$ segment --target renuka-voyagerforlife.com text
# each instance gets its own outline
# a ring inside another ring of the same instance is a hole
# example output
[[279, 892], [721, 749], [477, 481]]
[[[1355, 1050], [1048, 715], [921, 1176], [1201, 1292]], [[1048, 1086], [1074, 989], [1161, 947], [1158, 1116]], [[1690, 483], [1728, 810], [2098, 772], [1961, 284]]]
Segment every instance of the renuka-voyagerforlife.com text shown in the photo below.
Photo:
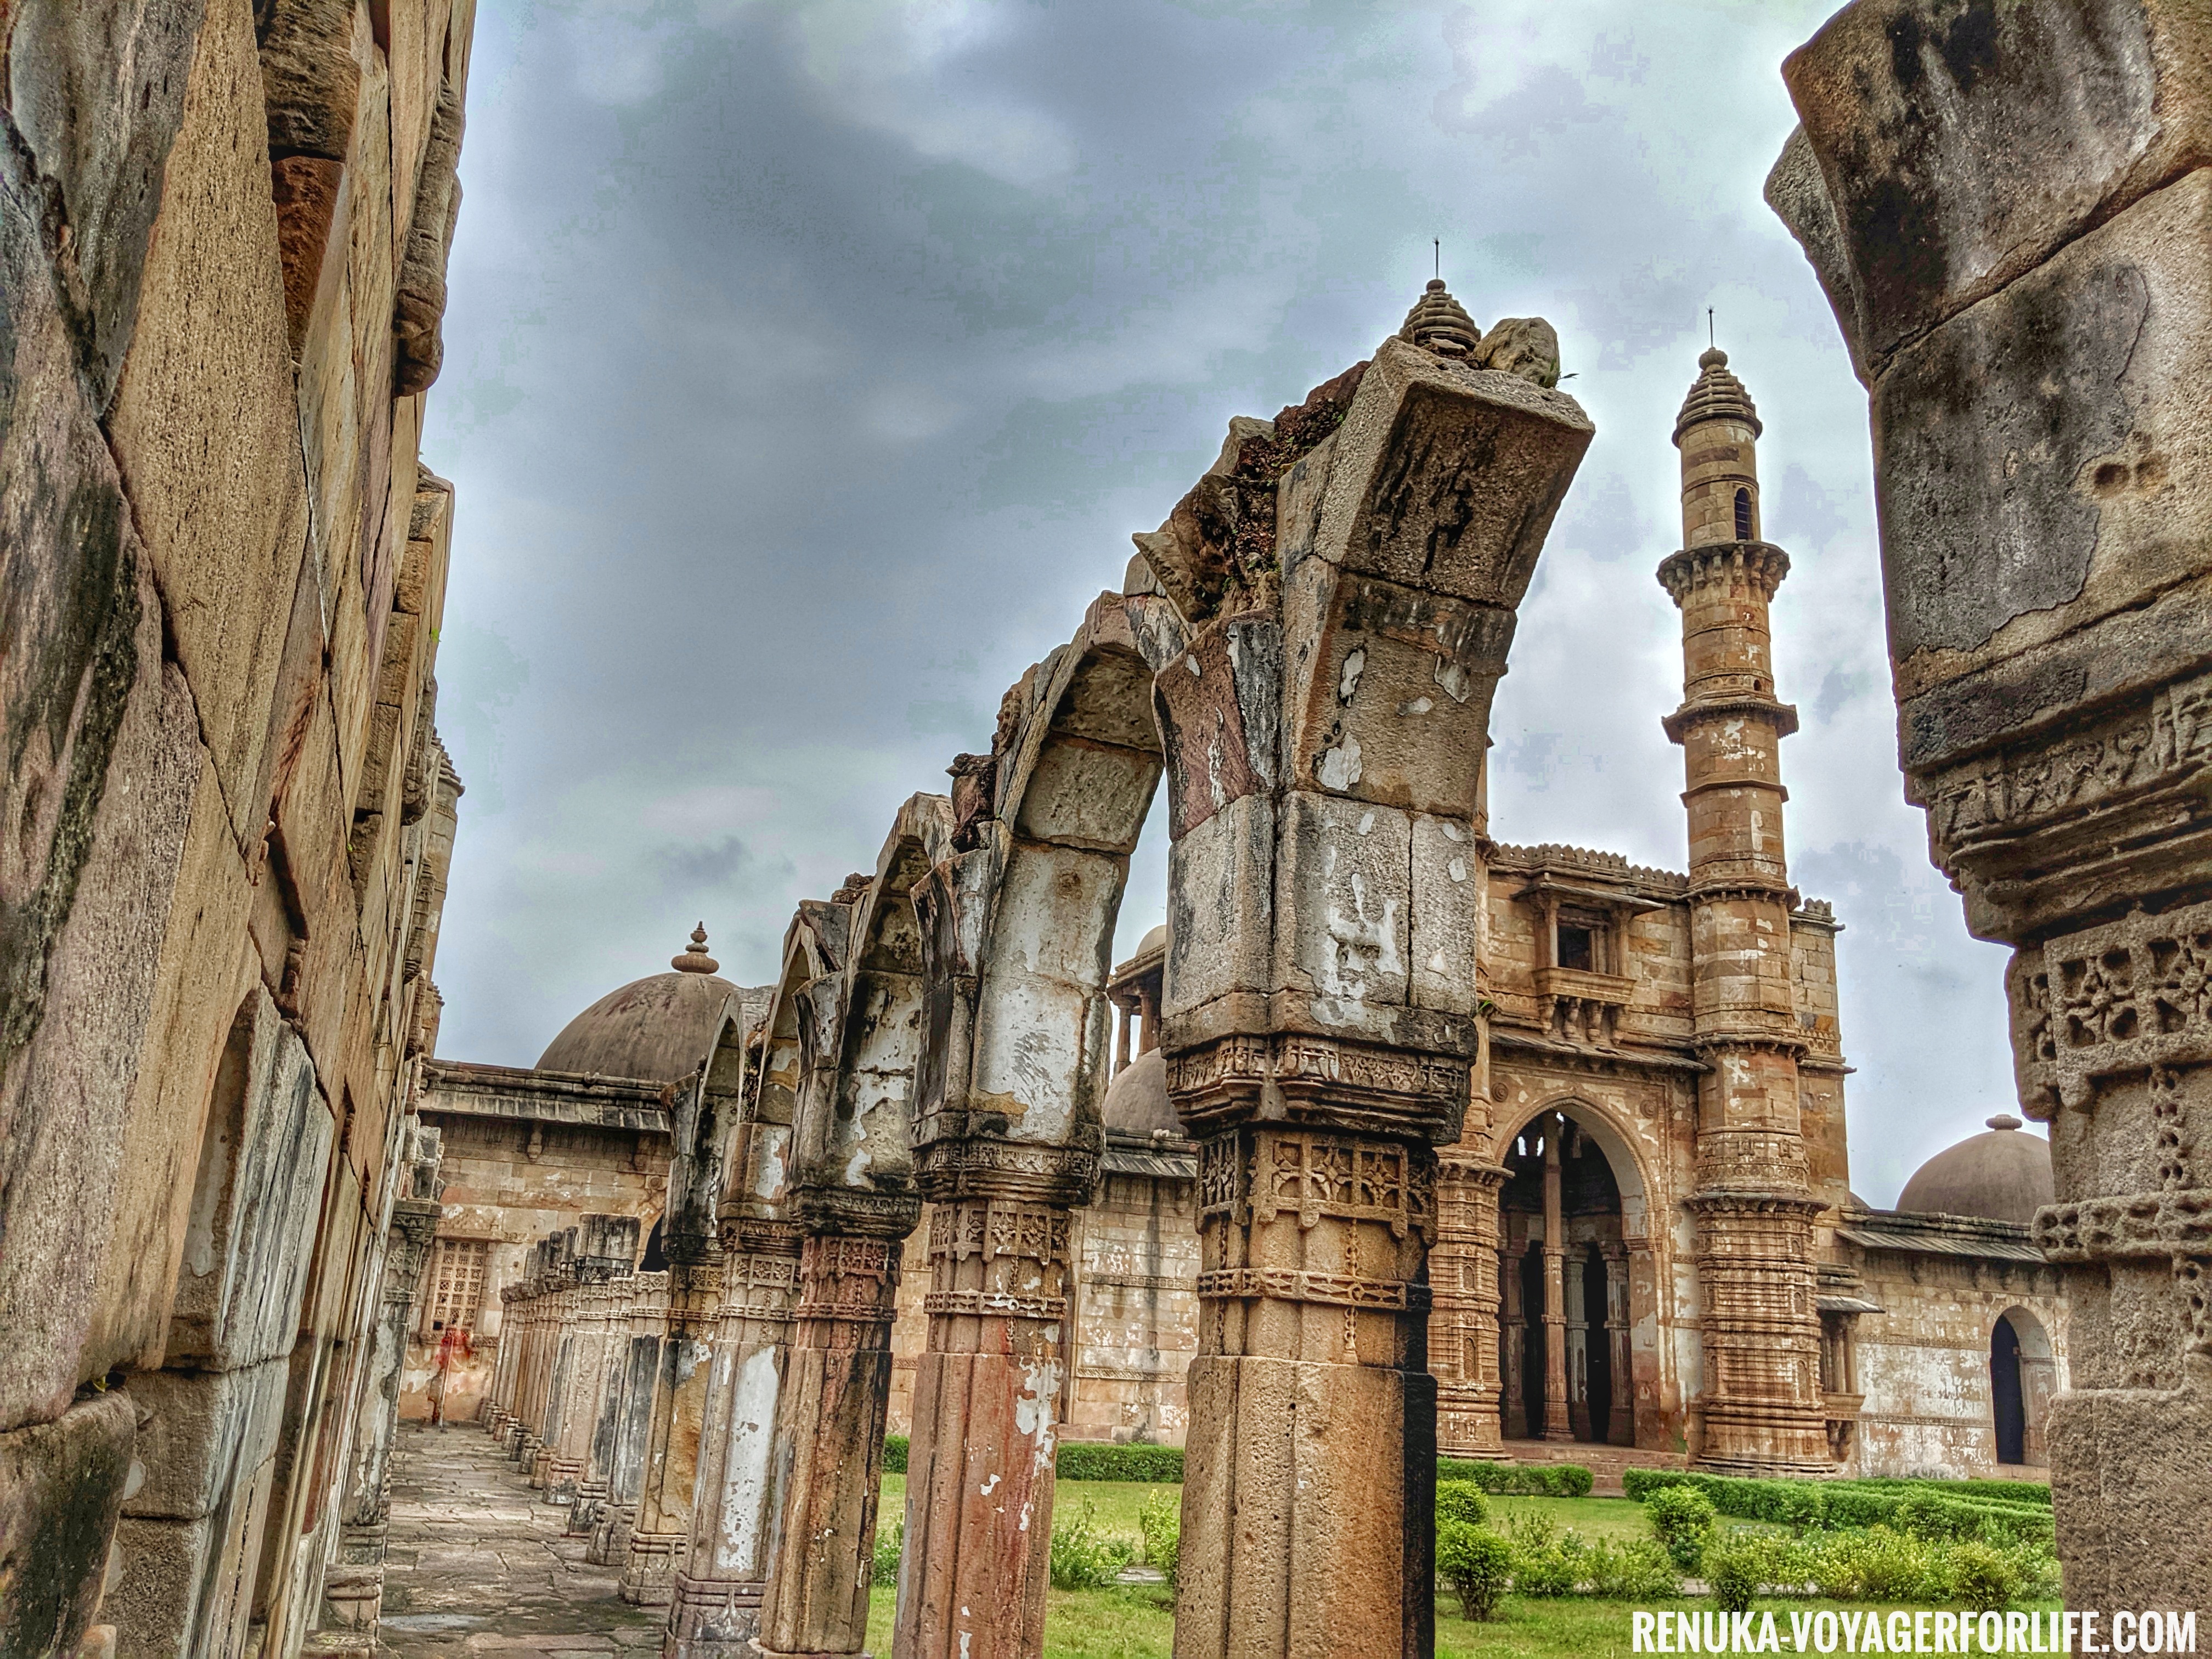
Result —
[[2157, 1611], [2006, 1613], [1948, 1612], [1919, 1608], [1852, 1612], [1729, 1613], [1709, 1611], [1636, 1611], [1631, 1615], [1632, 1651], [1639, 1653], [1716, 1654], [1771, 1652], [1959, 1654], [1977, 1653], [2192, 1654], [2197, 1651], [2197, 1614]]

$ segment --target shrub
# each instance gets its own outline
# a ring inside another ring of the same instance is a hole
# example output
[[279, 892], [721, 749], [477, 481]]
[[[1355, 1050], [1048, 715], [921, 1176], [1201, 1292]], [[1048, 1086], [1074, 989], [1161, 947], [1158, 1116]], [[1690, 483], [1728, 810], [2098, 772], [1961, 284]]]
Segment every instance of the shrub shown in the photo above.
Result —
[[1480, 1487], [1474, 1481], [1455, 1479], [1438, 1480], [1436, 1489], [1435, 1512], [1439, 1527], [1447, 1520], [1455, 1521], [1477, 1528], [1485, 1526], [1488, 1520], [1488, 1506]]
[[1755, 1540], [1733, 1536], [1713, 1543], [1705, 1553], [1704, 1573], [1717, 1606], [1724, 1612], [1738, 1613], [1748, 1611], [1760, 1583], [1761, 1553]]
[[1510, 1526], [1515, 1590], [1531, 1597], [1553, 1597], [1571, 1595], [1583, 1578], [1589, 1545], [1580, 1534], [1570, 1529], [1562, 1534], [1550, 1517], [1525, 1515], [1514, 1517]]
[[1719, 1533], [1717, 1511], [1706, 1494], [1692, 1486], [1660, 1487], [1646, 1502], [1647, 1518], [1654, 1533], [1675, 1565], [1684, 1572], [1696, 1572], [1700, 1567], [1705, 1551]]
[[1162, 1572], [1170, 1585], [1176, 1583], [1179, 1561], [1180, 1498], [1175, 1491], [1162, 1488], [1147, 1494], [1139, 1510], [1139, 1517], [1144, 1558], [1147, 1564]]
[[1983, 1495], [1983, 1490], [2011, 1483], [1921, 1480], [1826, 1481], [1721, 1477], [1675, 1470], [1630, 1469], [1624, 1474], [1624, 1490], [1630, 1498], [1647, 1501], [1656, 1492], [1686, 1486], [1705, 1493], [1721, 1515], [1800, 1528], [1864, 1528], [1881, 1524], [1930, 1539], [1975, 1538], [2001, 1547], [2024, 1544], [2050, 1545], [2053, 1534], [2051, 1511], [2032, 1497], [2004, 1502], [2004, 1494]]
[[1591, 1491], [1594, 1478], [1587, 1468], [1568, 1464], [1514, 1464], [1444, 1458], [1437, 1459], [1438, 1480], [1463, 1480], [1474, 1482], [1482, 1492], [1493, 1496], [1584, 1497]]
[[1952, 1598], [1976, 1612], [2002, 1611], [2019, 1595], [2021, 1574], [2010, 1557], [1987, 1544], [1971, 1540], [1958, 1544], [1951, 1553]]
[[1667, 1549], [1656, 1540], [1592, 1540], [1583, 1557], [1582, 1568], [1594, 1595], [1634, 1601], [1647, 1601], [1678, 1596], [1680, 1576]]
[[1440, 1515], [1437, 1528], [1436, 1572], [1458, 1598], [1465, 1617], [1473, 1622], [1491, 1620], [1513, 1576], [1514, 1549], [1504, 1539], [1473, 1524]]
[[871, 1582], [873, 1586], [883, 1588], [896, 1588], [903, 1550], [903, 1517], [892, 1523], [888, 1532], [879, 1528], [873, 1546]]
[[908, 1472], [909, 1447], [909, 1438], [904, 1436], [887, 1435], [884, 1441], [884, 1472], [904, 1474]]
[[1097, 1589], [1112, 1585], [1134, 1553], [1134, 1547], [1128, 1540], [1099, 1532], [1095, 1522], [1095, 1504], [1086, 1501], [1075, 1516], [1054, 1527], [1049, 1545], [1049, 1576], [1052, 1587], [1062, 1589]]

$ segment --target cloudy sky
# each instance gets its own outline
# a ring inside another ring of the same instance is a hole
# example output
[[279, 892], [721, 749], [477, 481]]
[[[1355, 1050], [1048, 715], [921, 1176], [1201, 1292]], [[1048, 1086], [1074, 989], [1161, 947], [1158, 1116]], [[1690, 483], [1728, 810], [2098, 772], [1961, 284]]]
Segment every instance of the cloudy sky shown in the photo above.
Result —
[[[423, 453], [460, 490], [441, 662], [441, 725], [467, 787], [439, 963], [447, 1055], [527, 1065], [572, 1013], [614, 985], [660, 969], [702, 916], [730, 977], [766, 979], [791, 906], [869, 866], [897, 802], [988, 741], [1000, 692], [1071, 629], [1215, 453], [1231, 414], [1267, 415], [1374, 349], [1418, 295], [1440, 239], [1445, 278], [1477, 319], [1546, 315], [1599, 432], [1540, 568], [1497, 707], [1492, 827], [1501, 840], [1572, 842], [1682, 868], [1680, 756], [1658, 726], [1680, 695], [1677, 616], [1652, 573], [1680, 538], [1671, 422], [1705, 343], [1706, 307], [1762, 411], [1765, 530], [1795, 560], [1776, 610], [1778, 678], [1804, 725], [1784, 750], [1796, 878], [1838, 907], [1856, 1189], [1883, 1204], [1923, 1158], [2011, 1103], [1996, 948], [1969, 940], [1896, 774], [1869, 489], [1865, 408], [1811, 272], [1759, 194], [1793, 117], [1777, 68], [1829, 5], [1510, 0], [1483, 4], [825, 0], [481, 0], [443, 371]], [[1125, 946], [1160, 915], [1164, 832], [1147, 834], [1124, 915]]]

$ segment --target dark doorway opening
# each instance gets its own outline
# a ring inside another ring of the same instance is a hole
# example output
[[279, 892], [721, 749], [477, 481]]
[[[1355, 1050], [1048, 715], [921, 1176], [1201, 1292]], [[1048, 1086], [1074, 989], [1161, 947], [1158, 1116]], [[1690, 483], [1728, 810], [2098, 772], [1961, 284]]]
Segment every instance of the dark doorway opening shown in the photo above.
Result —
[[2021, 1347], [2018, 1334], [2008, 1318], [2000, 1316], [1992, 1330], [1990, 1364], [1998, 1462], [2002, 1464], [2025, 1463], [2026, 1413], [2021, 1379]]
[[1607, 1440], [1613, 1406], [1612, 1346], [1608, 1337], [1607, 1314], [1609, 1305], [1607, 1262], [1601, 1249], [1594, 1244], [1587, 1249], [1583, 1273], [1583, 1302], [1587, 1330], [1587, 1434], [1581, 1437], [1601, 1443]]
[[1540, 1436], [1545, 1419], [1547, 1354], [1546, 1329], [1542, 1317], [1545, 1308], [1545, 1275], [1541, 1246], [1531, 1243], [1520, 1261], [1522, 1306], [1527, 1314], [1522, 1337], [1523, 1345], [1522, 1366], [1523, 1420], [1531, 1437]]

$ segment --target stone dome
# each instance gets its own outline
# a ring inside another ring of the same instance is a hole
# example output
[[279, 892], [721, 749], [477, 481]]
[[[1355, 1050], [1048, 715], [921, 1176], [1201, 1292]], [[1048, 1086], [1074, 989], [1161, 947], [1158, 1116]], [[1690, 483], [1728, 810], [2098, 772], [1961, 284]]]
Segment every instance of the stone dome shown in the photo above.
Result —
[[693, 933], [690, 948], [672, 960], [671, 971], [637, 980], [601, 997], [569, 1022], [539, 1057], [537, 1069], [668, 1083], [689, 1075], [705, 1059], [724, 1012], [739, 994], [739, 988], [714, 973], [719, 964], [706, 953], [703, 927]]
[[2001, 1113], [1988, 1119], [1989, 1131], [1966, 1139], [1928, 1159], [1906, 1183], [1895, 1206], [1901, 1212], [1991, 1218], [2027, 1224], [2032, 1221], [2038, 1208], [2054, 1201], [2054, 1182], [2049, 1144], [2039, 1135], [2021, 1133], [2021, 1119]]
[[1143, 957], [1157, 951], [1164, 951], [1169, 938], [1167, 925], [1164, 922], [1155, 926], [1144, 935], [1137, 947], [1132, 960]]
[[1179, 1136], [1182, 1133], [1165, 1085], [1165, 1052], [1157, 1048], [1136, 1058], [1111, 1080], [1102, 1107], [1103, 1125], [1107, 1131], [1148, 1138], [1158, 1129]]

